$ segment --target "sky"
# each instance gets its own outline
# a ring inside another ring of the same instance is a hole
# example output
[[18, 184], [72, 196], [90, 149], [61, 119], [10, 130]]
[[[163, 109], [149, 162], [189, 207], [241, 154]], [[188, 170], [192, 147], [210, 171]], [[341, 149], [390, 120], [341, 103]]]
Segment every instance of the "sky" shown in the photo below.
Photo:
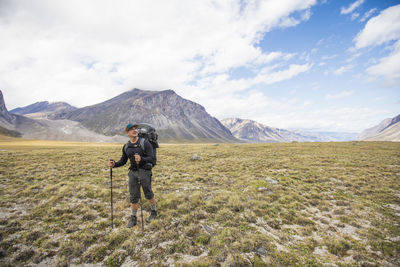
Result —
[[109, 99], [133, 88], [148, 90], [174, 90], [178, 95], [202, 105], [210, 115], [218, 119], [233, 118], [251, 119], [272, 127], [319, 131], [360, 132], [400, 113], [400, 1], [368, 0], [263, 0], [230, 0], [208, 1], [172, 0], [168, 1], [98, 0], [77, 1], [37, 0], [0, 0], [0, 85], [8, 110], [42, 101], [63, 101], [77, 107], [92, 105]]

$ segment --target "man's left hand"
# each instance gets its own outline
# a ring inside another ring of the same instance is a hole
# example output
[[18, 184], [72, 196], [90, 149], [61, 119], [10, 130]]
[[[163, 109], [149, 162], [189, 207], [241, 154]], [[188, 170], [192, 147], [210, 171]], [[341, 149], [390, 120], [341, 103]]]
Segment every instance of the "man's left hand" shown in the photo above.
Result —
[[141, 158], [139, 154], [135, 154], [135, 156], [134, 154], [135, 160], [137, 163], [141, 161]]

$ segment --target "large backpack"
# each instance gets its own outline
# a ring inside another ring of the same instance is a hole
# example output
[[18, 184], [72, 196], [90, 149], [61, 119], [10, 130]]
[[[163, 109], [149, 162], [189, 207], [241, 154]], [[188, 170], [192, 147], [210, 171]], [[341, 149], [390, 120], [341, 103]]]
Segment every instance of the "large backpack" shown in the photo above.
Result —
[[[144, 147], [144, 143], [146, 138], [152, 146], [153, 150], [153, 157], [154, 155], [152, 162], [153, 167], [156, 165], [157, 161], [156, 153], [156, 149], [159, 147], [158, 142], [158, 135], [156, 132], [155, 128], [151, 125], [150, 124], [140, 123], [142, 124], [138, 124], [138, 129], [137, 127], [139, 140], [139, 145], [145, 155], [146, 153]], [[128, 149], [129, 140], [124, 146], [124, 151], [126, 155], [127, 152], [127, 147]]]

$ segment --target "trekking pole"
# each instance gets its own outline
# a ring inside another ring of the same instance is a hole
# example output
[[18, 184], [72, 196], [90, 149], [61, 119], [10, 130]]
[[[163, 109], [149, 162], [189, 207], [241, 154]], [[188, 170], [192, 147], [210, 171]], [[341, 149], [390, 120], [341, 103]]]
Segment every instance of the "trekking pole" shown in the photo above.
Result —
[[[144, 226], [143, 215], [142, 202], [140, 188], [141, 188], [141, 184], [139, 174], [138, 177], [139, 191], [140, 199], [140, 203], [141, 215], [142, 231], [143, 233], [144, 231]], [[138, 175], [139, 173], [139, 163], [138, 161], [134, 161], [136, 162], [137, 169], [138, 171]], [[137, 155], [136, 153], [135, 155]]]
[[[111, 194], [111, 214], [112, 230], [113, 228], [113, 200], [112, 185], [112, 167], [110, 167], [110, 176], [111, 184], [110, 182]], [[111, 158], [110, 161], [113, 161]]]

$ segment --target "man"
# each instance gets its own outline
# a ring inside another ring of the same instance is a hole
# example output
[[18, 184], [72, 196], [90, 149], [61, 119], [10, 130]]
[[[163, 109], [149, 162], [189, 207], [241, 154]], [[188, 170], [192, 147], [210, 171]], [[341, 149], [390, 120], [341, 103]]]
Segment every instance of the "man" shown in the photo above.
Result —
[[149, 200], [151, 207], [151, 214], [146, 221], [149, 222], [157, 217], [156, 201], [151, 186], [151, 179], [152, 175], [151, 168], [151, 164], [153, 157], [153, 150], [152, 146], [148, 140], [144, 139], [144, 147], [141, 147], [138, 135], [138, 125], [129, 123], [125, 129], [126, 133], [130, 140], [123, 148], [121, 159], [117, 162], [109, 159], [108, 166], [111, 167], [119, 167], [125, 165], [128, 159], [130, 159], [130, 169], [128, 174], [129, 178], [130, 205], [132, 213], [129, 221], [126, 227], [131, 228], [137, 224], [137, 218], [138, 202], [140, 198], [140, 185], [142, 186], [145, 197]]

